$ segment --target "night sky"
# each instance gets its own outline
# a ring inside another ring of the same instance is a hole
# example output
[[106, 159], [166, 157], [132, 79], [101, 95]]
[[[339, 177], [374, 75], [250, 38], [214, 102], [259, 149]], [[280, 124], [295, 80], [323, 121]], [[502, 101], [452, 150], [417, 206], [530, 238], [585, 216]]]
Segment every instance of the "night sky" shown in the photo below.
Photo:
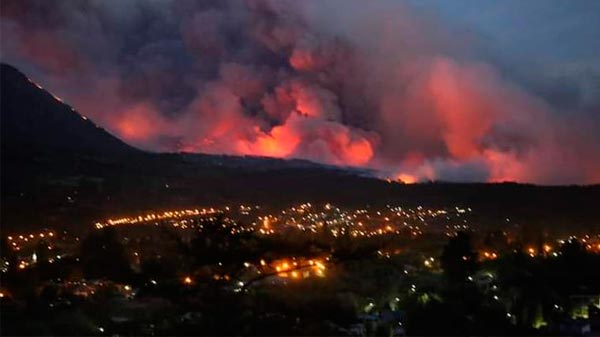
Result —
[[432, 179], [456, 181], [515, 181], [547, 184], [600, 183], [600, 1], [478, 1], [474, 0], [353, 1], [1, 1], [1, 61], [13, 65], [103, 127], [133, 145], [152, 151], [179, 151], [300, 158], [331, 164], [367, 167], [380, 170], [383, 177], [398, 177], [407, 182]]

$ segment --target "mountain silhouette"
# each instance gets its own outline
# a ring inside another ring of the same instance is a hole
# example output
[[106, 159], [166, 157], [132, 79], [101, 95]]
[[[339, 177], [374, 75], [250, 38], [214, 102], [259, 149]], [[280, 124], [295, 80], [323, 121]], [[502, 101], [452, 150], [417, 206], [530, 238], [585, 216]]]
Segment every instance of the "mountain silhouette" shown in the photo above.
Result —
[[1, 137], [1, 143], [3, 156], [55, 152], [67, 152], [76, 153], [114, 155], [126, 154], [138, 151], [101, 128], [66, 104], [62, 103], [59, 99], [40, 87], [12, 66], [1, 64], [0, 69], [1, 82], [0, 121], [2, 130]]

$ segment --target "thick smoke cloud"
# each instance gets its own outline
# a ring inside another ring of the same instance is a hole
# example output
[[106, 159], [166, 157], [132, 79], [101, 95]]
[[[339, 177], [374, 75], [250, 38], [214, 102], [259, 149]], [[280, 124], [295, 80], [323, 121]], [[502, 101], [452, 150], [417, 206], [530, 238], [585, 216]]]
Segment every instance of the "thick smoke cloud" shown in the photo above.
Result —
[[[486, 57], [485, 42], [431, 15], [394, 2], [372, 2], [220, 1], [2, 1], [2, 60], [17, 66], [99, 124], [134, 145], [154, 151], [179, 151], [304, 158], [331, 164], [370, 167], [408, 182], [431, 179], [459, 181], [515, 181], [541, 183], [591, 183], [600, 181], [599, 88], [597, 76], [576, 84], [574, 93], [541, 80], [525, 90], [522, 81], [511, 81]], [[555, 92], [564, 93], [554, 102]]]

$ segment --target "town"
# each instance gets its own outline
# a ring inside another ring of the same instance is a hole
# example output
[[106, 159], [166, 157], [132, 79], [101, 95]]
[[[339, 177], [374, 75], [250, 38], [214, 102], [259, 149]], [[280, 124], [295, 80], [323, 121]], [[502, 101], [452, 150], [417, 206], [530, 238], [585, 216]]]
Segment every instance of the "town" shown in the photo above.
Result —
[[[2, 278], [1, 298], [4, 316], [23, 315], [25, 310], [33, 310], [45, 319], [30, 332], [60, 331], [65, 318], [82, 320], [76, 333], [95, 334], [185, 333], [201, 327], [210, 331], [227, 331], [227, 326], [213, 326], [236, 317], [249, 333], [266, 334], [293, 330], [302, 333], [325, 330], [338, 335], [408, 334], [437, 333], [422, 317], [456, 305], [456, 296], [468, 296], [470, 305], [459, 310], [480, 315], [506, 333], [588, 334], [598, 330], [600, 303], [597, 266], [600, 258], [600, 233], [579, 233], [565, 236], [545, 234], [529, 239], [507, 217], [495, 228], [478, 225], [476, 208], [453, 206], [444, 208], [406, 207], [390, 205], [380, 209], [366, 205], [356, 209], [327, 204], [302, 203], [278, 210], [262, 205], [232, 205], [148, 212], [101, 220], [91, 224], [87, 234], [79, 236], [64, 230], [47, 229], [33, 233], [3, 233]], [[306, 313], [318, 302], [321, 307], [326, 300], [333, 307], [319, 315]], [[266, 305], [261, 314], [243, 314], [248, 303]], [[539, 278], [551, 275], [560, 278], [534, 291]], [[454, 332], [477, 332], [478, 327], [465, 323]], [[206, 296], [216, 296], [222, 307], [206, 306]], [[284, 308], [276, 303], [281, 295], [295, 298]], [[107, 310], [98, 313], [91, 309], [98, 304]], [[154, 316], [167, 309], [169, 314], [159, 319]], [[151, 313], [139, 316], [141, 307]], [[538, 271], [536, 275], [526, 273], [533, 268]], [[72, 318], [79, 309], [84, 313]], [[568, 271], [570, 276], [556, 276]]]

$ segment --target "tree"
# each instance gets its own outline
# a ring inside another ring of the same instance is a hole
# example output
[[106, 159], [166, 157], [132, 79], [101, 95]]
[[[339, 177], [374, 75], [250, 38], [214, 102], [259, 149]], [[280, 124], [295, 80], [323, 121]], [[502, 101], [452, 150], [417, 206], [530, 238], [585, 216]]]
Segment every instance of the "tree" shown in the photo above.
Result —
[[109, 227], [101, 230], [92, 232], [82, 243], [80, 249], [80, 257], [83, 267], [84, 275], [89, 278], [107, 278], [117, 281], [126, 281], [131, 277], [132, 272], [126, 252], [124, 247], [120, 241], [116, 229]]
[[477, 254], [473, 249], [471, 242], [471, 238], [469, 234], [465, 232], [459, 232], [456, 236], [450, 239], [444, 248], [441, 258], [441, 265], [448, 280], [452, 282], [464, 282], [467, 277], [475, 272], [477, 268]]

